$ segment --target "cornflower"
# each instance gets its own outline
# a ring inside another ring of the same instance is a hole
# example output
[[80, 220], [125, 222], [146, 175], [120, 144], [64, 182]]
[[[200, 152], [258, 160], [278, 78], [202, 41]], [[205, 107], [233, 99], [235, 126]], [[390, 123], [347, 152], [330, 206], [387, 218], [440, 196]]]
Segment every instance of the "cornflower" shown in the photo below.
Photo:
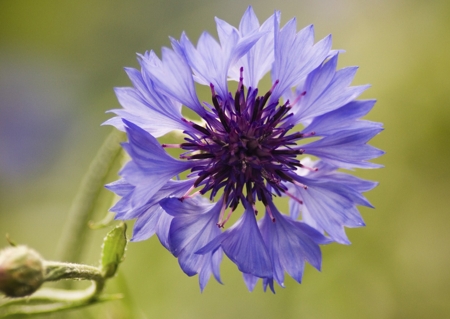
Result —
[[[360, 119], [371, 110], [376, 100], [355, 100], [368, 86], [350, 86], [357, 67], [335, 70], [340, 51], [331, 49], [331, 35], [314, 44], [314, 30], [312, 24], [297, 32], [295, 18], [280, 27], [280, 12], [276, 12], [261, 25], [250, 6], [244, 14], [238, 28], [216, 18], [219, 42], [204, 31], [195, 47], [184, 32], [179, 40], [171, 38], [172, 48], [163, 48], [161, 60], [153, 51], [138, 56], [141, 70], [126, 68], [133, 87], [116, 88], [116, 95], [123, 108], [111, 111], [118, 115], [106, 122], [127, 133], [128, 141], [122, 145], [131, 159], [120, 172], [121, 179], [106, 186], [122, 198], [111, 209], [120, 220], [136, 219], [132, 241], [144, 240], [156, 233], [162, 244], [177, 258], [182, 269], [189, 277], [198, 274], [201, 291], [212, 275], [221, 283], [219, 268], [224, 253], [239, 269], [249, 290], [253, 290], [258, 279], [262, 279], [264, 291], [268, 286], [274, 292], [274, 281], [284, 288], [284, 272], [300, 283], [306, 262], [321, 270], [321, 253], [319, 245], [334, 242], [349, 244], [344, 228], [364, 226], [356, 205], [373, 207], [362, 194], [377, 185], [340, 171], [338, 169], [376, 168], [381, 166], [367, 161], [384, 153], [366, 143], [383, 129], [381, 124]], [[185, 140], [173, 144], [161, 143], [156, 139], [173, 131], [182, 131]], [[200, 103], [195, 85], [209, 86], [211, 101]], [[274, 202], [275, 197], [288, 198], [289, 214], [283, 214]], [[257, 88], [261, 80], [270, 70], [271, 88], [262, 92]], [[196, 114], [201, 121], [190, 120], [182, 114], [183, 106]], [[177, 160], [166, 151], [169, 147], [182, 150]], [[236, 214], [240, 217], [231, 227], [230, 217]]]

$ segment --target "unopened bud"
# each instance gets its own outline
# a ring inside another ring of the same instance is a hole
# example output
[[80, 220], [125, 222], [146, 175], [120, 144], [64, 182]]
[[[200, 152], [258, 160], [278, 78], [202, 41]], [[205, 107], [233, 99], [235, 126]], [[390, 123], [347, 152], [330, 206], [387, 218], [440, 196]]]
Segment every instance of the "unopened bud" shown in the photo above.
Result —
[[29, 295], [35, 292], [41, 285], [44, 281], [44, 273], [45, 273], [43, 261], [40, 255], [35, 251], [25, 246], [19, 246], [15, 247], [10, 247], [0, 251], [0, 291], [11, 297], [21, 297]]

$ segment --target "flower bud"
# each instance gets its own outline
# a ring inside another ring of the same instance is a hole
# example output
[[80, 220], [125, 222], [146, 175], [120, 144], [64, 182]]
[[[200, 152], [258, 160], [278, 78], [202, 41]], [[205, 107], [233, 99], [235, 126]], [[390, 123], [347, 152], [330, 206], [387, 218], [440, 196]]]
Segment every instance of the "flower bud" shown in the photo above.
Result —
[[9, 297], [21, 297], [29, 295], [35, 292], [41, 285], [44, 281], [44, 275], [45, 271], [43, 261], [40, 255], [35, 251], [25, 246], [19, 246], [15, 247], [9, 247], [1, 251], [0, 252], [0, 291], [4, 293]]

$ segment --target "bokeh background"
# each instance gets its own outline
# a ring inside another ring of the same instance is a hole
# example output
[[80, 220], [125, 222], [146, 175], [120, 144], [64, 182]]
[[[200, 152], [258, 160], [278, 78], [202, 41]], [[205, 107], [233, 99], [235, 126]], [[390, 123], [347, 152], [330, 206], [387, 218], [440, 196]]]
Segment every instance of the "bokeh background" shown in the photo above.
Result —
[[[108, 285], [109, 291], [126, 293], [125, 300], [58, 315], [40, 316], [47, 318], [374, 318], [450, 318], [450, 204], [450, 79], [450, 2], [446, 0], [421, 1], [295, 0], [266, 1], [170, 0], [91, 1], [19, 0], [0, 0], [0, 238], [7, 232], [15, 241], [32, 246], [48, 259], [55, 258], [55, 251], [70, 205], [88, 165], [111, 128], [99, 125], [110, 117], [105, 111], [119, 107], [112, 87], [130, 85], [122, 67], [138, 67], [134, 53], [153, 49], [159, 53], [160, 47], [170, 45], [168, 36], [178, 37], [184, 29], [194, 42], [204, 29], [215, 34], [214, 15], [237, 26], [246, 7], [251, 4], [262, 22], [276, 9], [282, 10], [282, 23], [296, 15], [299, 28], [314, 23], [317, 39], [333, 33], [333, 48], [347, 50], [340, 57], [340, 66], [360, 65], [354, 84], [373, 84], [361, 97], [379, 99], [368, 119], [385, 123], [385, 130], [370, 143], [387, 151], [386, 155], [375, 161], [384, 165], [385, 169], [369, 171], [356, 170], [355, 175], [381, 182], [378, 187], [366, 195], [377, 209], [361, 209], [367, 227], [347, 230], [352, 246], [334, 244], [323, 247], [323, 268], [321, 274], [308, 265], [301, 285], [288, 278], [285, 289], [278, 288], [276, 294], [263, 293], [260, 283], [252, 293], [247, 291], [240, 274], [232, 263], [225, 261], [222, 266], [223, 286], [212, 280], [201, 294], [196, 277], [190, 279], [181, 271], [176, 260], [161, 246], [156, 238], [130, 245], [119, 275]], [[105, 230], [90, 231], [83, 261], [95, 265]]]

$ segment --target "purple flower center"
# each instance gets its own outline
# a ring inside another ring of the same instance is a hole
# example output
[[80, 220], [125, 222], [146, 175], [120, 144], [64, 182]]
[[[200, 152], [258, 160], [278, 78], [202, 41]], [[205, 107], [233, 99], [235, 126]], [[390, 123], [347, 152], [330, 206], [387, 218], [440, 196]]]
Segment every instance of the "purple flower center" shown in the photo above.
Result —
[[288, 134], [293, 125], [286, 125], [286, 119], [292, 115], [289, 101], [282, 105], [278, 101], [269, 102], [270, 97], [278, 82], [277, 80], [270, 90], [263, 96], [258, 96], [258, 89], [248, 88], [246, 96], [244, 90], [242, 72], [241, 67], [241, 77], [234, 98], [231, 93], [227, 97], [222, 97], [216, 94], [213, 84], [210, 84], [212, 95], [212, 108], [213, 113], [209, 112], [203, 118], [206, 123], [205, 127], [189, 122], [195, 130], [186, 133], [189, 137], [185, 138], [186, 142], [181, 144], [181, 148], [190, 151], [181, 155], [180, 158], [191, 160], [198, 160], [199, 164], [193, 168], [191, 172], [197, 172], [198, 176], [193, 187], [203, 186], [199, 193], [204, 194], [211, 191], [210, 198], [213, 199], [219, 190], [223, 189], [225, 206], [230, 207], [233, 212], [243, 199], [253, 206], [256, 198], [267, 207], [274, 193], [278, 195], [284, 193], [291, 197], [284, 182], [297, 183], [291, 176], [291, 172], [303, 166], [296, 157], [304, 152], [298, 148], [296, 142], [306, 136], [299, 132]]

